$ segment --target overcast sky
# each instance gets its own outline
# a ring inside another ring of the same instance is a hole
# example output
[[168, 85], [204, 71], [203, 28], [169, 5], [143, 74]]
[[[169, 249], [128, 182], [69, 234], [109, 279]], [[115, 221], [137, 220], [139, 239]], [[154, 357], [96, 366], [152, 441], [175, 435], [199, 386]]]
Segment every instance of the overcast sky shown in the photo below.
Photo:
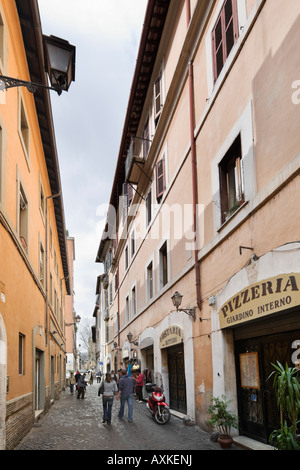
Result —
[[138, 50], [146, 8], [147, 0], [59, 0], [38, 0], [43, 34], [57, 36], [67, 40], [76, 47], [76, 77], [69, 90], [58, 97], [55, 92], [50, 91], [62, 185], [66, 224], [70, 236], [75, 238], [75, 309], [77, 314], [95, 324], [92, 315], [95, 304], [96, 277], [102, 273], [102, 265], [95, 262], [105, 218], [103, 208], [109, 201], [115, 169]]

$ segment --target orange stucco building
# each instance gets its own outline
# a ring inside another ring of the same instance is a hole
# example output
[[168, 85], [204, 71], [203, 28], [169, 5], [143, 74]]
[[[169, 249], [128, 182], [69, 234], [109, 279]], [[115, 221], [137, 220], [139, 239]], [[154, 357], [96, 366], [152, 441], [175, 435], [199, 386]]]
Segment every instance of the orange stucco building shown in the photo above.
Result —
[[[54, 133], [49, 91], [41, 88], [32, 94], [23, 86], [0, 91], [0, 289], [1, 293], [0, 308], [0, 449], [13, 448], [26, 433], [41, 413], [48, 409], [65, 383], [65, 295], [70, 294], [69, 275], [63, 202]], [[0, 75], [8, 76], [47, 85], [43, 54], [41, 25], [37, 1], [33, 0], [18, 1], [2, 0], [0, 4]]]

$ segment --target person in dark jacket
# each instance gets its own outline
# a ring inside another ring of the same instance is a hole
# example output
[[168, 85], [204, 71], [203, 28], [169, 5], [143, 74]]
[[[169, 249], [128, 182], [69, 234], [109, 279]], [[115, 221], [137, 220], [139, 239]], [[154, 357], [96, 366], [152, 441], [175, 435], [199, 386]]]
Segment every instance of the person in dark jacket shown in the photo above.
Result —
[[127, 402], [128, 408], [128, 422], [132, 422], [133, 418], [133, 395], [135, 384], [135, 382], [133, 378], [127, 375], [127, 371], [123, 369], [122, 373], [122, 377], [119, 383], [119, 395], [121, 403], [120, 404], [120, 409], [118, 415], [119, 419], [123, 419], [125, 403]]
[[83, 399], [85, 395], [86, 386], [86, 382], [85, 380], [86, 374], [83, 374], [83, 376], [80, 376], [78, 379], [77, 383], [78, 393], [77, 398], [79, 399], [81, 397]]

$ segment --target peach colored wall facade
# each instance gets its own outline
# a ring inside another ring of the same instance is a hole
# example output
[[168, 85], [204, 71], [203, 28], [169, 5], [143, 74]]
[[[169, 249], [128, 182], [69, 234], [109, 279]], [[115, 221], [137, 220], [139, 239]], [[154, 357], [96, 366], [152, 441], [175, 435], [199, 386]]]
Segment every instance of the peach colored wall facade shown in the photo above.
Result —
[[[137, 204], [137, 211], [128, 232], [128, 240], [118, 242], [123, 246], [110, 276], [111, 282], [117, 269], [119, 274], [119, 289], [114, 293], [110, 309], [110, 333], [106, 351], [111, 358], [118, 353], [118, 364], [132, 347], [141, 361], [142, 368], [149, 367], [145, 345], [153, 351], [154, 372], [163, 384], [169, 400], [169, 370], [166, 362], [167, 352], [160, 348], [159, 337], [167, 326], [178, 325], [184, 330], [184, 343], [187, 413], [207, 430], [207, 411], [212, 393], [225, 393], [233, 400], [237, 412], [237, 402], [234, 369], [233, 333], [221, 330], [218, 321], [218, 312], [209, 299], [213, 296], [224, 299], [223, 292], [232, 276], [241, 274], [254, 253], [261, 259], [261, 266], [265, 266], [268, 253], [288, 243], [293, 245], [299, 238], [299, 106], [292, 103], [292, 84], [299, 75], [300, 58], [297, 52], [300, 36], [300, 3], [296, 0], [292, 0], [288, 7], [284, 0], [267, 1], [241, 0], [238, 4], [239, 37], [216, 82], [212, 78], [211, 32], [223, 2], [216, 0], [208, 11], [209, 2], [191, 2], [190, 36], [186, 36], [186, 1], [178, 2], [178, 9], [171, 8], [162, 41], [144, 109], [143, 116], [150, 115], [152, 141], [148, 157], [153, 162], [149, 173], [152, 183], [141, 176], [137, 189], [145, 196], [151, 186], [154, 206], [151, 224], [147, 228], [145, 222], [145, 203], [135, 192], [133, 204]], [[188, 66], [189, 59], [193, 62], [194, 81], [195, 135], [197, 163], [198, 203], [201, 209], [200, 224], [201, 244], [199, 252], [201, 287], [201, 311], [197, 308], [196, 322], [183, 313], [175, 312], [170, 298], [176, 289], [183, 294], [183, 307], [194, 307], [197, 303], [194, 266], [194, 253], [187, 250], [185, 234], [176, 238], [176, 231], [182, 216], [192, 204]], [[225, 222], [221, 223], [219, 163], [239, 133], [241, 137], [244, 163], [245, 203]], [[155, 130], [151, 117], [153, 104], [151, 90], [160, 69], [162, 72], [164, 102], [159, 124]], [[156, 205], [154, 164], [164, 155], [166, 156], [166, 187], [162, 202]], [[167, 285], [162, 288], [159, 284], [159, 250], [164, 240], [167, 240], [169, 276]], [[129, 256], [130, 266], [125, 270], [124, 252], [126, 244], [130, 249], [130, 237], [133, 229], [138, 234], [134, 256]], [[147, 267], [151, 260], [154, 268], [154, 296], [150, 301], [147, 297]], [[125, 300], [128, 296], [131, 306], [133, 285], [137, 300], [136, 314], [125, 318]], [[126, 338], [129, 330], [140, 346], [130, 346]], [[117, 353], [111, 348], [111, 342], [117, 339], [121, 350]], [[285, 254], [280, 254], [283, 273], [287, 268]], [[175, 209], [175, 227], [172, 218], [167, 215], [170, 208]], [[120, 316], [119, 330], [114, 326], [117, 310]], [[258, 277], [263, 275], [256, 264], [252, 269]], [[239, 246], [253, 247], [253, 251], [244, 250], [239, 254]], [[274, 267], [274, 274], [280, 274], [280, 267]], [[139, 136], [142, 132], [144, 122], [140, 122]], [[200, 23], [204, 16], [208, 21]], [[266, 271], [271, 275], [270, 265]], [[119, 227], [119, 237], [123, 230]]]
[[[75, 250], [75, 242], [74, 238], [67, 237], [67, 242], [68, 260], [69, 270], [69, 276], [71, 295], [66, 295], [65, 300], [65, 319], [66, 323], [74, 323], [74, 293], [74, 272]], [[67, 326], [65, 330], [66, 340], [66, 344], [67, 362], [66, 366], [67, 372], [70, 370], [75, 372], [76, 364], [76, 358], [74, 354], [74, 350], [76, 349], [76, 324], [71, 326]]]

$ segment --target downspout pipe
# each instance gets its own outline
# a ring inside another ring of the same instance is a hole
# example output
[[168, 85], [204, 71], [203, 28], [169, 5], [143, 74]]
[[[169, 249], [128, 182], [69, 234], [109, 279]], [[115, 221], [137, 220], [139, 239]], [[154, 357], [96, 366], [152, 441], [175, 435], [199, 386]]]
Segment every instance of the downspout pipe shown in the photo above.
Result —
[[[200, 269], [199, 258], [198, 260], [199, 252], [198, 227], [197, 217], [198, 195], [197, 163], [196, 148], [195, 138], [194, 134], [195, 126], [194, 102], [195, 104], [194, 81], [193, 64], [191, 60], [188, 65], [189, 100], [190, 122], [191, 159], [192, 169], [192, 184], [193, 206], [193, 219], [194, 241], [194, 252], [196, 291], [197, 305], [201, 313], [201, 292]], [[190, 0], [186, 0], [186, 11], [187, 27], [189, 26], [191, 15]]]

